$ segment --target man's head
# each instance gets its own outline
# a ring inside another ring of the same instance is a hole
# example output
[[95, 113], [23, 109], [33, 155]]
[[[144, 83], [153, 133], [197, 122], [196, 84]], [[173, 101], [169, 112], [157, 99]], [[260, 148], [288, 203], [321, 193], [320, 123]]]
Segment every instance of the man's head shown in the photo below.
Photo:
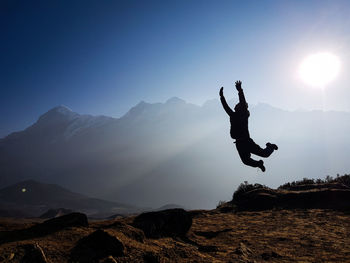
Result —
[[246, 105], [241, 105], [243, 104], [239, 103], [235, 105], [234, 109], [237, 113], [238, 112], [240, 111], [248, 108], [248, 104], [246, 102]]

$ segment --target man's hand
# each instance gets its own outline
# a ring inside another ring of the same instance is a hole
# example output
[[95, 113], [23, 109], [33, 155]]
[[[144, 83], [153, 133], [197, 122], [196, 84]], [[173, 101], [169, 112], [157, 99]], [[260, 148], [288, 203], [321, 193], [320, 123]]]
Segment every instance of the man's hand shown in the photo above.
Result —
[[222, 86], [219, 93], [220, 97], [224, 96], [223, 95], [223, 88]]
[[235, 82], [235, 86], [237, 90], [238, 91], [242, 91], [242, 87], [241, 86], [242, 82], [239, 80]]

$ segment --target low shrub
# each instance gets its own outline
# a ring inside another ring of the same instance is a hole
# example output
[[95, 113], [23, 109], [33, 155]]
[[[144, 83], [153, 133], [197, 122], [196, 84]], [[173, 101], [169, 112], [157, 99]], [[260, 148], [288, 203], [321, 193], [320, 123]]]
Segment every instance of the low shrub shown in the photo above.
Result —
[[342, 176], [341, 177], [338, 173], [337, 177], [333, 178], [332, 176], [327, 175], [325, 179], [324, 180], [320, 179], [315, 179], [303, 178], [303, 180], [289, 182], [278, 187], [278, 189], [282, 189], [287, 190], [293, 188], [297, 186], [304, 185], [314, 185], [330, 183], [341, 183], [345, 185], [350, 187], [350, 175], [346, 174]]
[[254, 190], [259, 189], [268, 189], [270, 188], [265, 185], [257, 184], [249, 184], [248, 181], [244, 181], [244, 183], [241, 183], [238, 187], [236, 191], [234, 192], [233, 197], [233, 201], [235, 201], [239, 200], [244, 193]]

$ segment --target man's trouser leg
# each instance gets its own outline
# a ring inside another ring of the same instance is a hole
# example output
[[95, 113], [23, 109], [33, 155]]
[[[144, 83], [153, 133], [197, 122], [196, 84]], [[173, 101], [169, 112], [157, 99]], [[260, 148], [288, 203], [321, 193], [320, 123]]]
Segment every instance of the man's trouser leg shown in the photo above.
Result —
[[266, 158], [270, 156], [273, 152], [275, 150], [271, 147], [262, 148], [258, 145], [251, 139], [250, 138], [249, 146], [250, 152], [256, 155]]
[[251, 158], [251, 156], [250, 145], [251, 143], [248, 138], [247, 140], [241, 140], [236, 142], [236, 147], [240, 157], [243, 163], [246, 165], [254, 167], [259, 167], [260, 164], [259, 161], [257, 161]]

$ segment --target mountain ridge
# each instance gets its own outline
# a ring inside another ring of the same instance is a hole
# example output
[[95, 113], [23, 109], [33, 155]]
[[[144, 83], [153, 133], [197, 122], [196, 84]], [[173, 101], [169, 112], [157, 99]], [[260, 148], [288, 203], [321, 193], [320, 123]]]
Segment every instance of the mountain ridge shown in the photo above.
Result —
[[[150, 103], [142, 100], [134, 106], [133, 106], [124, 114], [120, 117], [113, 117], [104, 115], [82, 114], [76, 112], [64, 105], [55, 106], [39, 116], [39, 118], [34, 123], [23, 130], [16, 131], [12, 132], [5, 136], [0, 139], [0, 141], [6, 139], [7, 137], [24, 131], [31, 127], [40, 121], [49, 117], [52, 117], [52, 115], [62, 115], [67, 117], [67, 119], [72, 119], [77, 118], [82, 116], [86, 117], [97, 118], [103, 118], [117, 120], [128, 117], [130, 115], [135, 112], [139, 112], [148, 107], [172, 105], [186, 105], [184, 104], [192, 105], [198, 108], [202, 108], [214, 105], [217, 106], [220, 104], [218, 99], [212, 99], [205, 101], [202, 105], [198, 105], [190, 103], [178, 97], [175, 96], [170, 98], [163, 103], [159, 102], [154, 103]], [[350, 114], [350, 112], [346, 111], [342, 111], [332, 110], [325, 111], [317, 109], [307, 110], [306, 109], [288, 110], [273, 106], [267, 103], [259, 102], [259, 103], [252, 105], [251, 108], [254, 109], [260, 108], [277, 110], [292, 113], [303, 113], [314, 112], [333, 113], [337, 113]], [[234, 102], [232, 99], [227, 102], [233, 106]]]
[[350, 129], [350, 114], [334, 112], [294, 112], [281, 110], [265, 104], [250, 107], [250, 130], [252, 138], [262, 146], [269, 141], [277, 143], [281, 148], [266, 161], [267, 173], [261, 176], [253, 169], [242, 164], [229, 134], [229, 120], [218, 100], [212, 100], [199, 106], [174, 98], [172, 103], [151, 103], [141, 102], [120, 118], [74, 114], [65, 108], [53, 107], [54, 113], [63, 116], [78, 116], [59, 119], [43, 126], [35, 124], [23, 131], [15, 133], [0, 141], [0, 162], [1, 172], [0, 185], [6, 185], [32, 178], [39, 181], [55, 183], [89, 196], [96, 196], [103, 199], [118, 201], [144, 207], [157, 207], [172, 203], [191, 208], [209, 208], [215, 206], [218, 201], [227, 199], [236, 185], [246, 180], [259, 182], [273, 186], [287, 180], [298, 180], [297, 176], [308, 177], [331, 174], [347, 173], [350, 167], [346, 157], [350, 152], [350, 145], [346, 143]]

